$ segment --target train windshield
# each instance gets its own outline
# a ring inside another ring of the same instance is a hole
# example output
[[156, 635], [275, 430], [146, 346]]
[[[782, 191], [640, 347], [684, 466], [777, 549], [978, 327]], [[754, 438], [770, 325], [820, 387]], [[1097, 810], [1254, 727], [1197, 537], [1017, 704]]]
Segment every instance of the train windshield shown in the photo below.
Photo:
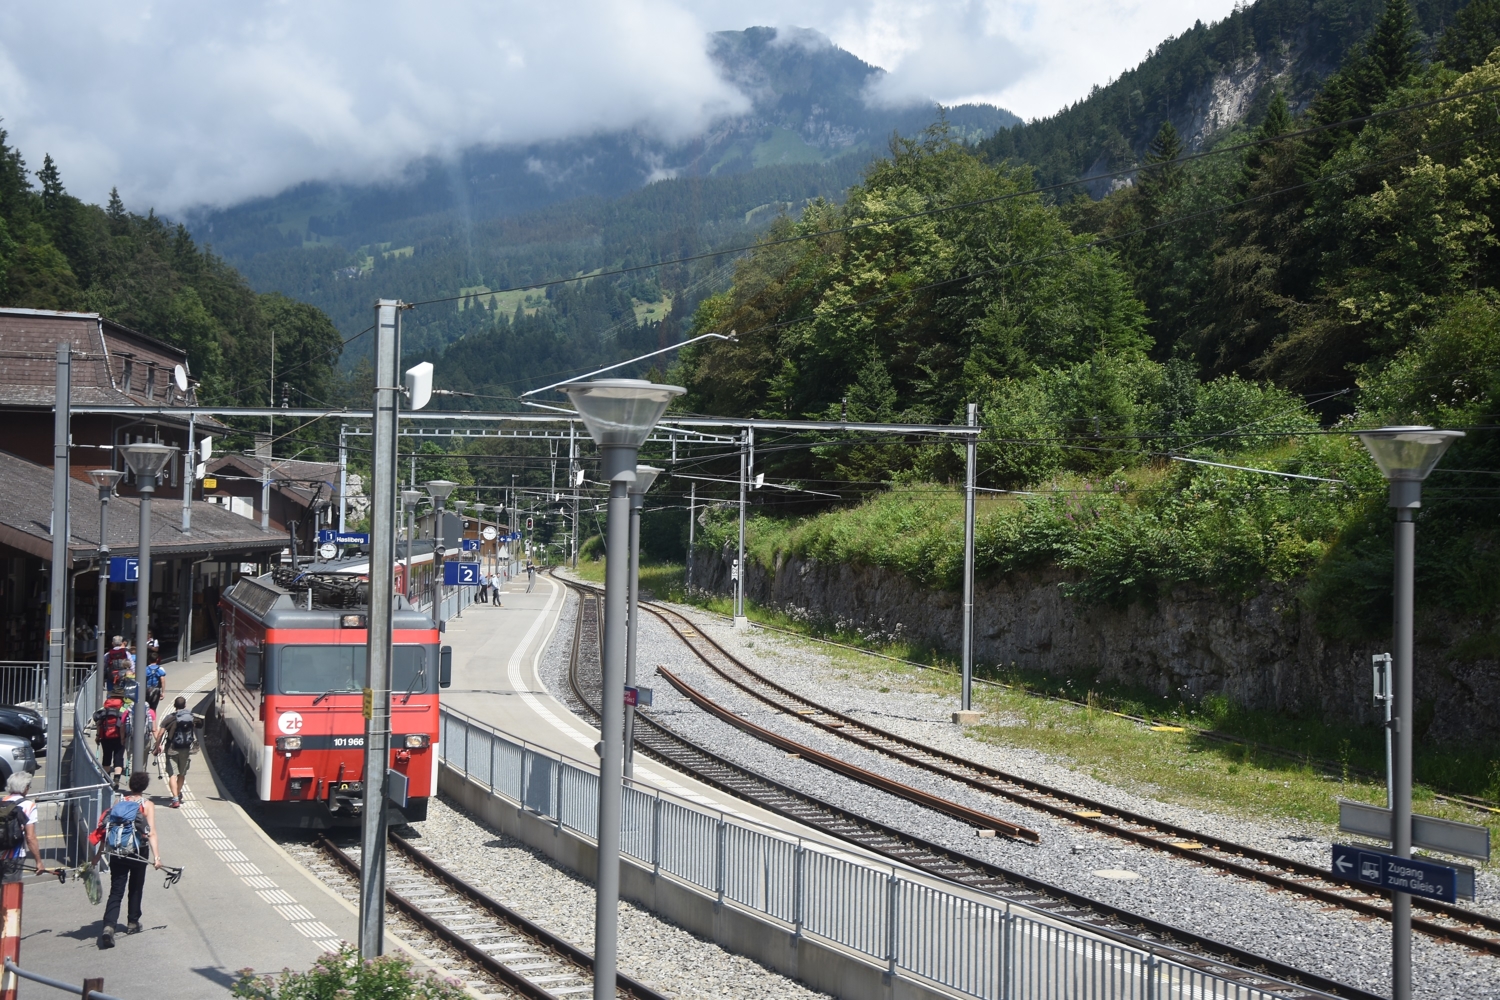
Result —
[[[320, 694], [362, 691], [366, 677], [366, 647], [355, 645], [289, 645], [281, 648], [278, 675], [278, 691], [284, 694]], [[393, 649], [392, 691], [399, 693], [409, 690], [426, 693], [432, 685], [434, 671], [426, 668], [426, 649], [416, 645], [395, 645]]]

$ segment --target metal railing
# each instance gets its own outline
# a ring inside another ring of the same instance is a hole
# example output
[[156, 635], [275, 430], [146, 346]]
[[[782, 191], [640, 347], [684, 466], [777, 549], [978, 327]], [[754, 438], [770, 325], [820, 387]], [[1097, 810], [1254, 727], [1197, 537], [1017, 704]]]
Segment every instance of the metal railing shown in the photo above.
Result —
[[117, 1000], [119, 999], [96, 989], [90, 988], [86, 985], [81, 986], [68, 983], [43, 975], [24, 970], [14, 964], [8, 956], [4, 960], [4, 969], [15, 976], [79, 996], [86, 1000]]
[[[680, 800], [667, 793], [626, 780], [622, 805], [621, 852], [658, 874], [664, 874], [799, 934], [811, 935], [885, 966], [889, 974], [925, 981], [981, 1000], [1188, 1000], [1272, 1000], [1287, 996], [1328, 996], [1304, 987], [1273, 983], [1262, 989], [1174, 961], [1169, 951], [1138, 947], [1087, 929], [1084, 925], [1005, 901], [964, 893], [913, 871], [857, 857], [837, 845], [798, 837]], [[597, 774], [585, 765], [508, 735], [446, 706], [439, 721], [441, 762], [524, 809], [589, 839], [597, 839]]]
[[[47, 693], [49, 664], [44, 661], [0, 661], [0, 704], [15, 705], [26, 703], [47, 704]], [[96, 666], [90, 662], [67, 662], [64, 669], [64, 700], [74, 696], [83, 680]]]
[[[68, 759], [67, 789], [60, 794], [63, 805], [56, 810], [55, 823], [57, 840], [54, 845], [66, 852], [67, 864], [80, 864], [89, 851], [88, 836], [104, 811], [112, 805], [116, 794], [99, 762], [89, 736], [89, 727], [98, 698], [99, 675], [92, 669], [75, 692], [73, 738], [65, 756], [59, 749], [57, 760]], [[39, 821], [45, 796], [38, 796]], [[50, 828], [43, 827], [41, 833], [46, 834]], [[40, 844], [45, 852], [48, 845]]]

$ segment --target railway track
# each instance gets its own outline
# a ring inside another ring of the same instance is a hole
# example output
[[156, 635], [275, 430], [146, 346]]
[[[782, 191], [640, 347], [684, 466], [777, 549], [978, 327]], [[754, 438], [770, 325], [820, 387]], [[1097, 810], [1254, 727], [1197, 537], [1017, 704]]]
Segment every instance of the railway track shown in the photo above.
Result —
[[[441, 865], [399, 836], [391, 835], [387, 857], [387, 901], [390, 906], [512, 992], [536, 1000], [566, 1000], [593, 995], [592, 956], [513, 911]], [[668, 1000], [668, 996], [623, 974], [617, 974], [616, 996], [625, 1000]], [[316, 843], [319, 850], [351, 877], [358, 879], [359, 859], [324, 836]]]
[[[1382, 782], [1386, 779], [1384, 773], [1324, 758], [1314, 758], [1306, 754], [1219, 731], [1187, 725], [1180, 719], [1167, 721], [1109, 709], [1100, 709], [1087, 702], [1057, 694], [1028, 689], [992, 679], [975, 676], [971, 679], [974, 685], [1012, 691], [1075, 707], [1099, 711], [1149, 727], [1167, 725], [1208, 741], [1250, 749], [1257, 753], [1316, 768], [1325, 776], [1336, 777], [1346, 773]], [[955, 675], [956, 671], [949, 667], [907, 659], [887, 653], [755, 620], [755, 628], [791, 636], [799, 640], [848, 650], [916, 668]], [[1433, 800], [1468, 808], [1482, 814], [1500, 814], [1500, 806], [1478, 796], [1448, 791], [1433, 791]], [[700, 608], [704, 615], [726, 623], [733, 623], [732, 617]]]
[[[635, 734], [637, 747], [661, 762], [738, 797], [909, 868], [1048, 913], [1055, 918], [1135, 947], [1154, 947], [1171, 952], [1174, 961], [1288, 998], [1330, 996], [1371, 999], [1379, 996], [1265, 957], [1096, 900], [937, 844], [828, 803], [730, 761], [659, 723], [646, 712], [637, 712]], [[600, 618], [596, 591], [567, 581], [580, 596], [568, 678], [575, 708], [598, 721], [600, 686]]]
[[[1084, 827], [1117, 838], [1224, 870], [1228, 873], [1377, 918], [1390, 919], [1389, 897], [1333, 879], [1325, 869], [1148, 817], [981, 764], [882, 729], [814, 701], [774, 682], [740, 661], [681, 614], [663, 606], [642, 606], [663, 621], [694, 654], [720, 678], [783, 715], [892, 759]], [[1412, 904], [1426, 915], [1413, 915], [1413, 927], [1431, 936], [1493, 954], [1500, 954], [1500, 919], [1414, 896]], [[796, 753], [795, 745], [785, 737], [755, 725], [687, 685], [668, 670], [658, 672], [706, 711], [746, 732]]]

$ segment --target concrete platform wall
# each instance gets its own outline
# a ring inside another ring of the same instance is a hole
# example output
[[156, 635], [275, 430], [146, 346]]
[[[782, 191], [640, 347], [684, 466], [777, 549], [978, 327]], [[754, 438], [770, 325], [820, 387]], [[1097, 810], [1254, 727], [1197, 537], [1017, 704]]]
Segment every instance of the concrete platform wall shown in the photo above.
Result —
[[[809, 986], [844, 1000], [950, 1000], [958, 995], [890, 974], [884, 967], [832, 944], [798, 934], [791, 928], [715, 898], [669, 876], [658, 875], [628, 858], [621, 858], [621, 896], [672, 923]], [[462, 807], [504, 833], [540, 851], [564, 867], [592, 881], [597, 869], [596, 845], [547, 819], [520, 807], [444, 764], [440, 769], [439, 790]]]

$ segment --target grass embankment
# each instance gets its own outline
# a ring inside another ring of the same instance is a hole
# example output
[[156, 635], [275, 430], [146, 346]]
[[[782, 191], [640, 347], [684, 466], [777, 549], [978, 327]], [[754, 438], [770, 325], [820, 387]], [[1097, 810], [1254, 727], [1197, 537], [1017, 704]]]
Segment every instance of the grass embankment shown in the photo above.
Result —
[[[1384, 804], [1384, 783], [1357, 772], [1384, 773], [1384, 736], [1380, 729], [1237, 708], [1220, 696], [1194, 701], [1159, 696], [1143, 689], [980, 664], [976, 675], [1009, 687], [975, 686], [975, 700], [990, 721], [969, 731], [973, 738], [1006, 746], [1038, 750], [1105, 783], [1139, 790], [1162, 800], [1207, 809], [1328, 824], [1336, 823], [1338, 797]], [[746, 611], [753, 620], [813, 638], [828, 639], [937, 668], [927, 669], [821, 643], [808, 645], [829, 657], [849, 682], [884, 689], [896, 687], [958, 699], [957, 664], [930, 647], [800, 618], [750, 603]], [[1474, 822], [1474, 811], [1434, 800], [1434, 790], [1483, 796], [1500, 805], [1500, 747], [1418, 746], [1416, 768], [1420, 784], [1413, 793], [1419, 811]], [[728, 597], [685, 592], [681, 564], [641, 566], [641, 587], [657, 598], [693, 604], [725, 615], [732, 610]], [[595, 582], [604, 581], [603, 561], [579, 563], [579, 576]], [[1116, 712], [1148, 718], [1183, 732], [1153, 730]], [[1228, 743], [1198, 735], [1192, 729], [1219, 732], [1244, 742]], [[1499, 811], [1489, 825], [1500, 838]]]

